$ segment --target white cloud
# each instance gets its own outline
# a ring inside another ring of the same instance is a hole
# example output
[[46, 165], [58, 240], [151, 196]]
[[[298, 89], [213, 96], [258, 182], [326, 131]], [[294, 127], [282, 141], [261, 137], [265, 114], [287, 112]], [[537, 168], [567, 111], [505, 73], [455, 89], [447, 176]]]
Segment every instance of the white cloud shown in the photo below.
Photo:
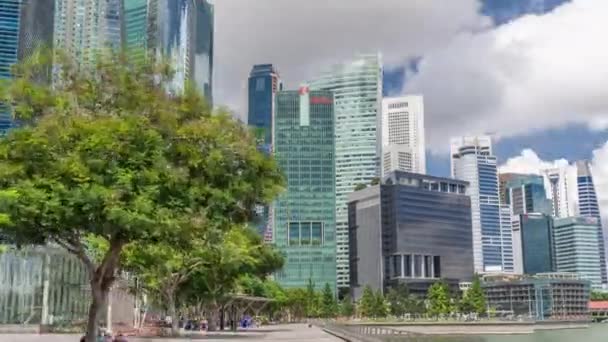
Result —
[[246, 91], [246, 81], [252, 65], [258, 63], [274, 63], [288, 87], [293, 87], [319, 73], [326, 66], [352, 57], [359, 52], [381, 52], [386, 63], [400, 64], [409, 57], [418, 56], [444, 45], [460, 32], [482, 29], [490, 24], [489, 18], [478, 15], [479, 0], [378, 0], [374, 1], [364, 0], [224, 0], [216, 2], [215, 73], [214, 93], [216, 103], [228, 105], [236, 109], [240, 117], [245, 117]]
[[568, 161], [565, 159], [561, 159], [553, 161], [547, 161], [541, 160], [539, 156], [531, 149], [523, 149], [521, 155], [508, 159], [506, 163], [500, 167], [500, 172], [503, 173], [541, 174], [541, 170], [553, 168], [568, 165]]
[[608, 96], [604, 93], [608, 86], [608, 45], [602, 43], [608, 30], [608, 0], [574, 0], [543, 16], [530, 15], [522, 17], [502, 26], [476, 33], [464, 32], [446, 44], [426, 54], [419, 66], [419, 72], [407, 83], [405, 91], [423, 93], [425, 97], [427, 132], [427, 143], [435, 150], [445, 150], [449, 136], [481, 132], [499, 132], [501, 136], [512, 136], [544, 129], [564, 126], [569, 123], [585, 123], [596, 129], [608, 128]]

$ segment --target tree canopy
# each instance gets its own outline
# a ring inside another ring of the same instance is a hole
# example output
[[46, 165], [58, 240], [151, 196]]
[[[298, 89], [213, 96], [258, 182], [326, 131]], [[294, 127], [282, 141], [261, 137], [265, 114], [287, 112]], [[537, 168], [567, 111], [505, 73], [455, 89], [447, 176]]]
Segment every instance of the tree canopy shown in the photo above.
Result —
[[[168, 95], [164, 86], [170, 78], [170, 67], [159, 63], [132, 63], [122, 54], [104, 54], [93, 71], [79, 71], [71, 60], [55, 59], [55, 70], [59, 70], [54, 87], [40, 81], [40, 70], [49, 70], [49, 54], [39, 53], [15, 69], [15, 79], [0, 86], [0, 101], [11, 104], [16, 120], [21, 124], [0, 141], [0, 232], [20, 245], [54, 242], [79, 257], [89, 270], [93, 299], [89, 316], [88, 337], [91, 342], [100, 305], [104, 302], [121, 262], [122, 251], [129, 243], [152, 244], [161, 242], [172, 248], [188, 251], [194, 248], [193, 242], [247, 222], [255, 206], [269, 203], [282, 188], [283, 178], [274, 159], [257, 151], [253, 135], [225, 111], [213, 113], [196, 89], [188, 86], [183, 94]], [[106, 247], [98, 262], [87, 253], [85, 241], [89, 235], [105, 241]]]

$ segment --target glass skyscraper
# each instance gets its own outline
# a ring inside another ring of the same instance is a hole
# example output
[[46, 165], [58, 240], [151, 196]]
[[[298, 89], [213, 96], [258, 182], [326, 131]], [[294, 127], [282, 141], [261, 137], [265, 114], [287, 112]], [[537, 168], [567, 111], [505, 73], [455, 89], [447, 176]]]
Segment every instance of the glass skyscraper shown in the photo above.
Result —
[[533, 213], [529, 214], [521, 214], [514, 217], [513, 228], [514, 247], [516, 258], [516, 267], [517, 273], [534, 274], [541, 273], [556, 272], [555, 257], [553, 227], [553, 220], [551, 216], [539, 213]]
[[593, 288], [600, 290], [602, 282], [601, 260], [600, 255], [598, 230], [600, 229], [598, 218], [588, 217], [572, 217], [555, 219], [554, 224], [554, 231], [556, 263], [557, 272], [571, 272], [579, 274], [582, 278], [591, 281]]
[[[275, 103], [276, 93], [282, 90], [282, 84], [278, 74], [271, 64], [262, 64], [258, 65], [254, 65], [249, 76], [248, 85], [248, 125], [255, 131], [258, 149], [267, 154], [272, 153], [272, 137], [273, 121], [275, 110]], [[260, 206], [256, 208], [256, 215], [254, 223], [259, 233], [263, 235], [265, 241], [273, 241], [272, 224], [272, 207], [264, 206]]]
[[553, 209], [551, 200], [547, 198], [543, 177], [538, 175], [525, 175], [521, 174], [515, 175], [511, 174], [511, 178], [505, 184], [505, 194], [506, 204], [510, 205], [512, 209], [512, 214], [516, 215], [530, 213], [540, 213], [548, 215], [552, 215]]
[[499, 192], [496, 157], [492, 154], [492, 142], [490, 136], [477, 136], [475, 137], [464, 137], [452, 139], [451, 146], [451, 167], [452, 177], [467, 181], [470, 185], [467, 189], [467, 193], [471, 198], [474, 263], [476, 273], [504, 272], [514, 272], [513, 257], [513, 248], [511, 238], [511, 227], [509, 210], [501, 207], [499, 199]]
[[578, 204], [578, 212], [580, 216], [596, 218], [598, 221], [599, 227], [598, 231], [600, 247], [600, 255], [602, 267], [602, 283], [604, 284], [608, 283], [608, 276], [606, 266], [605, 246], [606, 242], [606, 235], [603, 230], [599, 206], [593, 181], [593, 177], [591, 171], [590, 166], [588, 161], [576, 161], [577, 173], [577, 182]]
[[336, 196], [337, 285], [341, 288], [349, 288], [348, 214], [347, 195], [352, 192], [359, 183], [368, 184], [373, 179], [380, 176], [380, 154], [379, 133], [382, 93], [382, 67], [380, 55], [365, 55], [347, 63], [336, 65], [317, 79], [311, 82], [311, 89], [328, 90], [334, 92], [335, 102], [335, 130], [336, 140], [335, 144]]
[[[0, 39], [1, 43], [0, 56], [0, 79], [4, 79], [11, 78], [11, 66], [29, 55], [37, 48], [44, 45], [52, 48], [53, 40], [53, 24], [54, 0], [0, 0]], [[0, 105], [0, 134], [5, 134], [7, 130], [13, 127], [14, 122], [10, 111], [7, 107]]]
[[287, 190], [274, 202], [274, 244], [287, 256], [283, 269], [276, 274], [276, 280], [285, 287], [305, 287], [310, 279], [320, 288], [326, 283], [335, 288], [336, 280], [335, 197], [335, 180], [334, 107], [333, 94], [328, 91], [308, 91], [308, 87], [303, 87], [298, 91], [286, 91], [277, 93], [274, 132], [274, 143], [275, 157], [287, 180]]

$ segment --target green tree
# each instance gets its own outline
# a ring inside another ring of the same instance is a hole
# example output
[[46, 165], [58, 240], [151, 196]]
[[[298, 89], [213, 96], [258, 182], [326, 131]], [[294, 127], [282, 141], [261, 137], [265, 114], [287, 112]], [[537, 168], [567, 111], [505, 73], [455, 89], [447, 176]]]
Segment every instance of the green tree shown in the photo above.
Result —
[[473, 281], [471, 286], [465, 293], [461, 301], [461, 311], [466, 313], [470, 313], [474, 312], [480, 315], [485, 314], [487, 310], [486, 299], [485, 294], [481, 286], [480, 278], [476, 276]]
[[429, 289], [427, 294], [428, 308], [428, 313], [433, 316], [436, 316], [444, 314], [448, 314], [452, 311], [452, 307], [449, 293], [449, 289], [446, 283], [442, 281], [433, 284]]
[[591, 290], [590, 299], [592, 301], [604, 301], [608, 300], [608, 292], [592, 291]]
[[348, 293], [342, 300], [340, 303], [339, 308], [340, 314], [345, 317], [349, 318], [355, 315], [355, 307], [351, 297]]
[[410, 304], [410, 297], [409, 290], [405, 284], [399, 284], [389, 289], [387, 296], [387, 300], [389, 307], [389, 311], [391, 315], [398, 317], [403, 317], [408, 311]]
[[298, 288], [295, 288], [286, 290], [287, 300], [286, 304], [292, 321], [299, 321], [307, 316], [308, 304], [308, 295], [306, 289]]
[[380, 183], [380, 179], [379, 177], [375, 177], [370, 181], [370, 185], [375, 186], [375, 185], [379, 185]]
[[362, 183], [355, 185], [354, 191], [359, 191], [364, 189], [368, 187], [367, 186], [366, 184], [360, 184]]
[[[180, 95], [167, 95], [164, 88], [171, 71], [163, 65], [130, 63], [123, 55], [109, 54], [100, 58], [93, 72], [79, 72], [73, 62], [62, 58], [56, 59], [61, 81], [52, 87], [39, 82], [41, 71], [49, 70], [52, 59], [39, 54], [15, 68], [15, 77], [0, 87], [0, 101], [12, 104], [13, 113], [23, 125], [0, 140], [0, 231], [18, 245], [55, 243], [81, 259], [88, 270], [92, 297], [87, 326], [87, 341], [94, 342], [99, 313], [121, 266], [121, 256], [126, 245], [162, 242], [172, 248], [186, 251], [193, 250], [192, 241], [212, 230], [222, 231], [249, 220], [255, 206], [269, 203], [282, 188], [282, 177], [275, 160], [258, 152], [248, 128], [235, 121], [228, 112], [212, 114], [210, 108], [196, 90], [189, 87]], [[90, 236], [106, 241], [99, 261], [87, 254], [86, 239]]]
[[321, 313], [321, 298], [320, 294], [316, 291], [315, 287], [315, 283], [309, 278], [306, 289], [306, 316], [310, 318], [315, 317], [319, 317]]
[[334, 293], [332, 290], [330, 284], [326, 283], [321, 296], [321, 316], [325, 318], [331, 318], [335, 317], [338, 312], [338, 304], [335, 297]]
[[381, 290], [379, 288], [374, 295], [373, 316], [377, 318], [383, 318], [387, 316], [388, 314], [388, 307], [383, 294]]
[[364, 287], [363, 292], [358, 304], [358, 311], [362, 317], [370, 318], [374, 317], [374, 310], [376, 303], [375, 295], [373, 291], [369, 285]]

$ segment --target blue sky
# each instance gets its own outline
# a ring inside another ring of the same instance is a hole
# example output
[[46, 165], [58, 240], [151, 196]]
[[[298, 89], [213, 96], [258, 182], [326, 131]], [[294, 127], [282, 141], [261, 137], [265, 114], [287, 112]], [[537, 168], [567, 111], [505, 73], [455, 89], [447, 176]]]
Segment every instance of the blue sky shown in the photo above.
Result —
[[[586, 159], [591, 158], [592, 151], [605, 143], [608, 139], [608, 131], [593, 131], [588, 129], [586, 125], [577, 124], [564, 127], [534, 132], [534, 133], [501, 139], [495, 144], [495, 152], [502, 164], [509, 158], [519, 155], [523, 149], [528, 148], [533, 149], [541, 159], [550, 160], [565, 158], [569, 160]], [[527, 14], [543, 15], [569, 0], [484, 0], [481, 10], [483, 14], [491, 17], [495, 25], [502, 25]], [[398, 68], [385, 70], [384, 79], [384, 92], [389, 95], [399, 93], [407, 79], [404, 66]], [[449, 175], [449, 154], [433, 154], [427, 152], [427, 169], [429, 173], [442, 176]], [[411, 62], [410, 69], [415, 69], [416, 62]]]

